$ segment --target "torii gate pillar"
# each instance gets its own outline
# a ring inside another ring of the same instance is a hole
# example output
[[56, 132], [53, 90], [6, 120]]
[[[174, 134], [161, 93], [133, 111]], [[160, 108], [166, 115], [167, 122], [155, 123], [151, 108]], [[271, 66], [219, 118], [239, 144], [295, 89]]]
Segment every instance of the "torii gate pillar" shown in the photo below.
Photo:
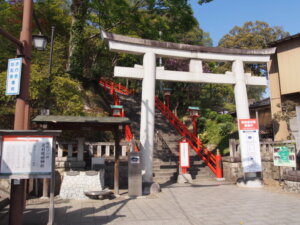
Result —
[[232, 71], [234, 74], [236, 81], [234, 88], [234, 92], [235, 98], [236, 108], [237, 118], [240, 119], [249, 119], [250, 117], [248, 103], [247, 91], [246, 86], [243, 61], [239, 60], [235, 60], [237, 61], [234, 61], [232, 67]]
[[155, 54], [151, 52], [144, 53], [143, 63], [144, 75], [142, 83], [142, 90], [141, 114], [140, 133], [140, 137], [142, 156], [143, 183], [152, 183], [152, 170], [153, 152], [154, 142], [155, 108], [155, 90], [156, 68], [156, 58]]

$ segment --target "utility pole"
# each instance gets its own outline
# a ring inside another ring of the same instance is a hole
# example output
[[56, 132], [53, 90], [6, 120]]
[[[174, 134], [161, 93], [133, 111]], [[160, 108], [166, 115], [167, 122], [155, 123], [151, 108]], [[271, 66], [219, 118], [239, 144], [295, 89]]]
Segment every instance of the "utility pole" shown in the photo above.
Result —
[[[20, 36], [20, 40], [23, 45], [23, 52], [18, 51], [18, 55], [23, 57], [22, 73], [22, 77], [20, 87], [20, 94], [16, 100], [15, 115], [14, 126], [14, 130], [29, 130], [29, 93], [30, 71], [31, 58], [32, 38], [32, 20], [33, 4], [32, 0], [24, 0], [23, 7], [23, 13], [22, 30]], [[19, 180], [12, 180], [11, 185], [10, 201], [9, 218], [9, 225], [21, 225], [23, 217], [23, 211], [25, 207], [25, 179]]]

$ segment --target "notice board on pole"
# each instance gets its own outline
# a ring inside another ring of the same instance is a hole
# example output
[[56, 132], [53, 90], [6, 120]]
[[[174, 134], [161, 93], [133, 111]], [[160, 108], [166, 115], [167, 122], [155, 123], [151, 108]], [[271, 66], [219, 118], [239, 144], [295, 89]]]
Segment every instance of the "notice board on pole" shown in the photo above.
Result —
[[296, 167], [296, 150], [295, 145], [291, 144], [287, 144], [289, 145], [278, 145], [273, 147], [273, 156], [274, 166], [281, 166], [292, 167]]
[[0, 177], [7, 177], [13, 179], [23, 179], [36, 177], [37, 178], [44, 178], [51, 177], [52, 169], [52, 161], [53, 153], [52, 155], [53, 140], [53, 136], [31, 136], [23, 135], [13, 136], [9, 135], [7, 136], [3, 135], [2, 138], [1, 159], [0, 164]]
[[256, 119], [240, 119], [239, 122], [239, 134], [241, 151], [242, 163], [244, 173], [257, 172], [262, 172], [261, 163], [260, 145], [259, 138], [259, 134], [258, 123]]

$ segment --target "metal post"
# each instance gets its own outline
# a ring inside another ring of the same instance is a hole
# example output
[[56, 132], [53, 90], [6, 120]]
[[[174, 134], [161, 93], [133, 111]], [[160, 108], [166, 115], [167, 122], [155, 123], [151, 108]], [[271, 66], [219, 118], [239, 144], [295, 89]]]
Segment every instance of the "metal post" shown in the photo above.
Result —
[[119, 195], [119, 163], [120, 145], [120, 139], [118, 125], [114, 128], [115, 147], [115, 154], [114, 171], [114, 193], [116, 196]]
[[50, 53], [49, 62], [49, 66], [48, 70], [49, 78], [51, 77], [52, 71], [51, 72], [52, 66], [52, 58], [53, 54], [54, 38], [55, 26], [52, 26], [51, 29], [51, 40]]
[[[52, 63], [53, 48], [54, 42], [54, 36], [55, 26], [52, 26], [51, 29], [51, 41], [49, 61], [48, 73], [48, 77], [47, 92], [46, 92], [48, 96], [47, 97], [45, 100], [45, 109], [50, 109], [50, 105], [51, 85]], [[43, 181], [43, 197], [48, 197], [48, 192], [49, 180], [48, 178], [44, 178]], [[48, 113], [50, 112], [49, 110]]]
[[53, 137], [52, 150], [52, 169], [50, 185], [50, 200], [49, 211], [48, 224], [46, 225], [53, 225], [54, 221], [54, 203], [55, 185], [55, 162], [56, 142], [56, 137]]
[[51, 41], [49, 61], [48, 72], [48, 78], [47, 93], [48, 95], [46, 99], [46, 103], [45, 105], [46, 109], [49, 109], [50, 107], [50, 101], [51, 89], [51, 85], [50, 87], [52, 78], [51, 76], [52, 74], [52, 58], [53, 54], [54, 38], [55, 26], [52, 26], [51, 29]]
[[[20, 40], [23, 44], [23, 64], [22, 68], [23, 72], [20, 87], [20, 94], [16, 100], [15, 115], [14, 126], [14, 130], [29, 130], [29, 85], [30, 77], [31, 51], [32, 35], [31, 26], [33, 8], [33, 4], [32, 0], [24, 0], [23, 13], [22, 30], [20, 36]], [[22, 225], [22, 220], [23, 212], [25, 205], [25, 192], [24, 194], [25, 186], [25, 180], [21, 180], [19, 184], [15, 184], [15, 180], [12, 180], [11, 185], [10, 203], [9, 216], [9, 225]]]

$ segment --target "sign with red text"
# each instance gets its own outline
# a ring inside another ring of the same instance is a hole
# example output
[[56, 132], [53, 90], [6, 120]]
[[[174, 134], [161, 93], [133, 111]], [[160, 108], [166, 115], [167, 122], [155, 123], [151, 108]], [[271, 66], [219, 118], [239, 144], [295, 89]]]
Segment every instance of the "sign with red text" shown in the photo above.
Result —
[[52, 170], [52, 147], [53, 137], [37, 136], [3, 136], [2, 141], [3, 142], [2, 147], [0, 171], [0, 175], [4, 176], [17, 177], [26, 177], [38, 175], [40, 177], [50, 177]]
[[251, 172], [261, 172], [262, 168], [261, 167], [261, 160], [260, 149], [259, 134], [258, 123], [256, 119], [240, 119], [239, 122], [239, 134], [241, 151], [242, 163], [244, 173]]
[[189, 168], [190, 166], [189, 148], [189, 146], [188, 142], [184, 141], [182, 141], [179, 143], [180, 159], [180, 167], [183, 168]]

